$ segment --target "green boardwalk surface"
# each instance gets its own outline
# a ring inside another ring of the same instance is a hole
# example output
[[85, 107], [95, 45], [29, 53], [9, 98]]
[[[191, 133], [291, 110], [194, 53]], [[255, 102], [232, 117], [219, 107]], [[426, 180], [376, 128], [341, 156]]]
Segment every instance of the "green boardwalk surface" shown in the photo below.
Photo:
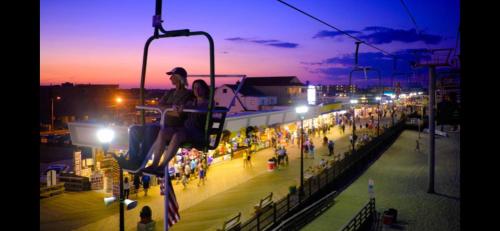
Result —
[[377, 212], [382, 212], [388, 208], [394, 208], [398, 210], [398, 224], [393, 230], [414, 230], [437, 231], [460, 230], [460, 184], [459, 133], [450, 134], [450, 138], [437, 137], [436, 142], [435, 194], [427, 194], [428, 178], [428, 136], [423, 134], [420, 140], [420, 152], [414, 150], [418, 133], [414, 131], [404, 131], [392, 146], [359, 178], [351, 185], [337, 196], [335, 204], [317, 218], [302, 229], [307, 231], [330, 230], [340, 230], [368, 201], [368, 180], [373, 178]]

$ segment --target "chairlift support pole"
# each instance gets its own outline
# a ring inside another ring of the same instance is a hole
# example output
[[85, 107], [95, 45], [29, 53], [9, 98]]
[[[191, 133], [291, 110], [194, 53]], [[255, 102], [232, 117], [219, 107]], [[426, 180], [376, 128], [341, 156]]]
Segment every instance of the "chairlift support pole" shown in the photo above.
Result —
[[431, 60], [431, 62], [427, 63], [420, 63], [416, 65], [421, 67], [426, 66], [429, 68], [429, 115], [429, 157], [428, 161], [429, 165], [429, 175], [428, 193], [435, 193], [434, 185], [435, 171], [435, 103], [436, 71], [436, 67], [445, 66], [449, 66], [448, 62], [452, 49], [436, 49], [430, 50], [432, 55], [435, 51], [449, 51], [444, 61], [439, 59], [435, 60]]
[[434, 120], [435, 114], [435, 91], [436, 81], [435, 76], [436, 78], [435, 66], [429, 66], [429, 94], [430, 98], [429, 103], [429, 148], [430, 146], [429, 155], [429, 178], [428, 193], [435, 193], [434, 187], [435, 169], [435, 124]]

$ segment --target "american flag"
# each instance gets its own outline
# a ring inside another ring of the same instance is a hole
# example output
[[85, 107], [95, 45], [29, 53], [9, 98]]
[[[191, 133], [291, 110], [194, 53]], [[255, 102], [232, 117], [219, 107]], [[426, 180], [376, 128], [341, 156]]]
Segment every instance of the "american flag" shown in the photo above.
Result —
[[168, 227], [170, 227], [174, 224], [178, 222], [180, 220], [179, 209], [179, 208], [173, 187], [169, 177], [165, 177], [164, 180], [161, 180], [160, 191], [161, 195], [164, 195], [165, 189], [164, 191], [165, 185], [165, 179], [168, 183], [168, 213]]

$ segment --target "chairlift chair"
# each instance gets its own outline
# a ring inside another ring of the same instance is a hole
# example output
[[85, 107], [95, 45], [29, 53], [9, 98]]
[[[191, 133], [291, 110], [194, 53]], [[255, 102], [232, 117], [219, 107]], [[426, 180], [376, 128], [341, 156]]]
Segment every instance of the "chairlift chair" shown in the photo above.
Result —
[[[156, 138], [164, 121], [164, 113], [173, 109], [166, 109], [162, 111], [158, 108], [146, 107], [144, 98], [145, 80], [149, 46], [156, 39], [185, 36], [192, 36], [201, 35], [206, 37], [209, 43], [210, 69], [210, 77], [208, 105], [207, 110], [201, 110], [187, 109], [182, 111], [189, 113], [206, 113], [205, 132], [204, 140], [190, 140], [188, 141], [194, 147], [204, 151], [217, 147], [221, 136], [224, 123], [228, 109], [224, 107], [214, 107], [215, 79], [214, 48], [214, 43], [212, 37], [207, 32], [199, 31], [192, 32], [188, 29], [167, 31], [163, 28], [161, 16], [162, 4], [162, 0], [156, 0], [155, 13], [153, 20], [154, 34], [147, 39], [144, 48], [141, 77], [140, 94], [140, 104], [137, 108], [141, 110], [141, 125], [131, 125], [129, 132], [132, 135], [136, 134], [137, 137], [131, 137], [130, 148], [127, 154], [128, 159], [123, 157], [114, 156], [118, 161], [119, 166], [126, 171], [136, 173], [141, 171], [146, 165], [152, 154], [150, 149]], [[155, 110], [160, 112], [162, 116], [160, 124], [145, 124], [145, 110]], [[165, 188], [164, 205], [164, 230], [168, 230], [168, 201], [167, 196], [169, 192]], [[168, 178], [164, 177], [166, 187]], [[163, 172], [168, 172], [165, 168]], [[168, 162], [165, 167], [168, 168]]]
[[[381, 97], [383, 94], [383, 90], [381, 78], [381, 74], [379, 69], [370, 67], [368, 66], [359, 66], [358, 63], [358, 57], [359, 45], [363, 42], [357, 41], [354, 43], [356, 44], [355, 57], [355, 62], [353, 70], [350, 71], [349, 80], [349, 88], [351, 87], [352, 83], [352, 75], [354, 72], [358, 72], [362, 71], [364, 74], [366, 80], [367, 78], [367, 72], [369, 71], [373, 71], [377, 73], [379, 81], [380, 95]], [[378, 136], [379, 132], [380, 126], [379, 128], [380, 120], [380, 115], [376, 115], [378, 116], [377, 125], [377, 134]], [[353, 114], [353, 137], [355, 134], [355, 119]], [[353, 96], [353, 92], [350, 92], [349, 96], [351, 100]], [[355, 147], [354, 146], [354, 142], [352, 142], [352, 150], [354, 151]], [[379, 100], [377, 109], [378, 108], [380, 107], [380, 102]]]

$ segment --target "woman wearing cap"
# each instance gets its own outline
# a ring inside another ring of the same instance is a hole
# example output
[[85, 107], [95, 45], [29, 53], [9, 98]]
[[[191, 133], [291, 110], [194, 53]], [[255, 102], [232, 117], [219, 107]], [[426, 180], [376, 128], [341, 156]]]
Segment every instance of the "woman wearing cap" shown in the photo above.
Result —
[[164, 96], [160, 99], [159, 104], [161, 109], [163, 110], [167, 107], [173, 107], [175, 110], [166, 113], [165, 122], [164, 128], [162, 128], [159, 134], [152, 147], [155, 152], [152, 166], [158, 165], [161, 156], [167, 141], [172, 137], [172, 132], [167, 132], [166, 129], [169, 128], [179, 128], [183, 127], [186, 117], [181, 111], [184, 106], [186, 102], [192, 100], [194, 96], [191, 90], [186, 89], [187, 83], [187, 73], [183, 67], [177, 67], [166, 73], [166, 74], [170, 75], [170, 79], [175, 88], [166, 92]]
[[[146, 168], [146, 171], [154, 169], [155, 172], [161, 172], [165, 164], [168, 163], [175, 154], [180, 145], [187, 140], [198, 140], [204, 139], [204, 128], [206, 117], [206, 113], [188, 113], [187, 117], [182, 127], [167, 127], [162, 130], [162, 137], [167, 139], [157, 140], [154, 147], [155, 161], [157, 157], [157, 162], [153, 161], [153, 163], [150, 167]], [[209, 86], [202, 80], [200, 79], [193, 82], [192, 86], [195, 98], [186, 103], [186, 107], [197, 109], [208, 109]], [[167, 140], [170, 140], [163, 162], [162, 166], [158, 166], [158, 164], [165, 148]], [[182, 105], [177, 112], [181, 112], [184, 107]]]
[[[183, 67], [177, 67], [166, 73], [166, 74], [170, 75], [171, 84], [175, 86], [175, 89], [172, 89], [166, 92], [164, 96], [160, 99], [159, 104], [162, 109], [166, 107], [172, 107], [177, 108], [184, 105], [187, 101], [192, 99], [194, 97], [192, 91], [186, 89], [187, 84], [187, 73]], [[165, 127], [182, 127], [186, 117], [177, 111], [171, 111], [167, 112], [165, 120]]]

